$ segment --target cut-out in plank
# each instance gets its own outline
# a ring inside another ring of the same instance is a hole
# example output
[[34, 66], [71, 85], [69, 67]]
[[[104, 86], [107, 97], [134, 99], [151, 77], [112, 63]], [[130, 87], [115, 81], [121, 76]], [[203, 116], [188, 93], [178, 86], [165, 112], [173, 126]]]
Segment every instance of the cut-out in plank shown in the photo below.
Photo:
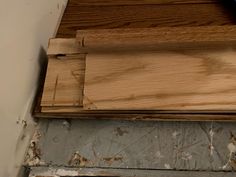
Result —
[[43, 94], [41, 102], [41, 107], [48, 106], [46, 107], [63, 106], [76, 106], [74, 107], [82, 106], [83, 94], [84, 74], [85, 60], [85, 56], [81, 54], [81, 55], [68, 56], [64, 56], [56, 58], [51, 56], [49, 59], [46, 77], [45, 81]]
[[120, 53], [101, 54], [90, 53], [87, 55], [86, 64], [84, 94], [87, 101], [84, 100], [84, 109], [109, 110], [134, 110], [138, 109], [145, 110], [236, 110], [236, 51], [221, 51], [217, 52], [203, 51], [199, 51], [191, 52], [187, 52], [162, 53], [154, 52]]

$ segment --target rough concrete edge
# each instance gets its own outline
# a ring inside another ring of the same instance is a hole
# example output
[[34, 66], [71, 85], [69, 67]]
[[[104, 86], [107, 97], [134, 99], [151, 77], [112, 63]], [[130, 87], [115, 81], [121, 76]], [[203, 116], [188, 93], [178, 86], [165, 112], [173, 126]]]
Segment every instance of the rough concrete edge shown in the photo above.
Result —
[[212, 172], [206, 171], [186, 171], [164, 170], [156, 170], [134, 169], [124, 169], [102, 168], [82, 168], [54, 167], [32, 167], [30, 172], [29, 177], [36, 177], [40, 176], [51, 177], [56, 177], [67, 176], [71, 177], [86, 176], [107, 176], [112, 177], [112, 176], [116, 177], [120, 176], [125, 177], [132, 176], [141, 175], [140, 177], [144, 175], [146, 176], [149, 175], [161, 177], [171, 176], [175, 177], [179, 176], [186, 177], [193, 177], [197, 176], [208, 177], [212, 176], [219, 177], [224, 176], [231, 177], [235, 176], [235, 172], [218, 172], [210, 171]]

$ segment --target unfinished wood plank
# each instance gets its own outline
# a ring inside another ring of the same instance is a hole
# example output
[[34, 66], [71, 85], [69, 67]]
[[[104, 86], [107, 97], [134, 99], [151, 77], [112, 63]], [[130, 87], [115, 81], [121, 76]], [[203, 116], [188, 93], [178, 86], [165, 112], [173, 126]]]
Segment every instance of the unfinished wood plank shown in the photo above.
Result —
[[55, 56], [62, 55], [60, 56], [67, 55], [71, 55], [80, 53], [78, 49], [81, 48], [82, 44], [82, 40], [80, 41], [79, 41], [74, 38], [53, 38], [49, 40], [49, 43], [47, 53], [48, 56], [52, 56], [57, 55]]
[[77, 113], [82, 111], [83, 110], [82, 106], [82, 102], [80, 107], [76, 106], [42, 106], [41, 111], [41, 112], [48, 113]]
[[97, 110], [171, 110], [236, 110], [236, 68], [235, 51], [205, 52], [162, 53], [154, 52], [104, 54], [88, 54], [86, 61], [86, 68], [84, 93], [86, 100], [84, 100], [84, 109]]
[[82, 106], [83, 89], [85, 60], [85, 55], [73, 55], [71, 56], [65, 56], [57, 58], [55, 57], [50, 57], [49, 60], [46, 77], [41, 104], [41, 106]]
[[83, 29], [92, 29], [123, 28], [133, 28], [156, 27], [165, 27], [188, 26], [207, 26], [228, 25], [232, 25], [236, 24], [236, 20], [235, 16], [232, 12], [233, 10], [221, 4], [188, 4], [161, 6], [163, 5], [136, 5], [128, 6], [130, 5], [118, 6], [81, 6], [74, 3], [69, 3], [61, 22], [58, 32], [57, 37], [74, 37], [76, 33], [76, 30]]
[[218, 26], [184, 27], [176, 27], [146, 28], [134, 28], [136, 29], [129, 28], [125, 29], [121, 28], [117, 29], [111, 29], [89, 30], [81, 30], [77, 31], [77, 39], [78, 43], [83, 45], [78, 46], [80, 52], [88, 52], [99, 51], [110, 52], [116, 50], [124, 50], [131, 51], [129, 50], [162, 49], [166, 49], [181, 48], [183, 49], [200, 47], [205, 48], [210, 48], [216, 46], [222, 48], [236, 45], [236, 25], [231, 26]]

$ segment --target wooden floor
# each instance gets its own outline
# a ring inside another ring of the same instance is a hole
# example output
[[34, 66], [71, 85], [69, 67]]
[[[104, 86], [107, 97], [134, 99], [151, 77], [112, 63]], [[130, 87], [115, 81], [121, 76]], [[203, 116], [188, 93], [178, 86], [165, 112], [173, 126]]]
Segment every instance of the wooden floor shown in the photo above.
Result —
[[109, 0], [69, 0], [69, 2], [59, 28], [57, 35], [57, 37], [66, 37], [73, 38], [76, 34], [76, 30], [81, 29], [95, 29], [118, 28], [156, 27], [183, 26], [206, 26], [229, 25], [236, 24], [235, 11], [234, 7], [230, 3], [229, 1], [215, 0], [157, 0], [159, 1], [151, 0], [115, 0], [117, 1]]
[[[208, 177], [231, 177], [235, 176], [234, 169], [235, 156], [229, 154], [233, 147], [231, 143], [235, 143], [236, 130], [235, 132], [236, 123], [210, 122], [155, 122], [133, 121], [90, 120], [80, 120], [70, 119], [64, 120], [50, 119], [39, 119], [39, 127], [33, 139], [35, 146], [29, 149], [28, 155], [36, 151], [32, 159], [26, 159], [26, 164], [31, 170], [30, 174], [32, 177], [39, 176], [67, 176], [92, 175], [101, 175], [105, 173], [115, 176], [162, 177], [193, 177], [197, 176]], [[108, 27], [117, 27], [120, 25], [125, 27], [138, 26], [149, 26], [159, 24], [158, 19], [151, 15], [156, 10], [155, 7], [150, 8], [151, 4], [156, 4], [156, 0], [119, 0], [115, 1], [111, 0], [70, 0], [67, 8], [61, 22], [57, 36], [60, 37], [74, 37], [75, 31], [79, 28], [86, 28], [95, 27], [99, 28]], [[212, 2], [216, 8], [215, 0], [183, 1], [185, 0], [166, 0], [165, 2], [181, 7], [187, 3], [193, 4], [199, 2], [206, 5]], [[111, 4], [114, 9], [119, 9], [118, 14], [126, 9], [127, 18], [121, 18], [116, 14], [112, 14], [117, 18], [110, 18], [103, 14], [110, 14], [106, 10]], [[128, 11], [130, 4], [134, 2], [138, 3], [130, 9], [139, 6], [150, 11], [149, 18], [142, 17], [144, 11]], [[214, 19], [217, 14], [212, 13], [210, 18]], [[227, 20], [227, 23], [233, 23], [234, 19]], [[136, 14], [140, 15], [138, 20], [134, 19]], [[101, 15], [92, 13], [90, 12], [101, 12]], [[218, 23], [214, 20], [207, 23]], [[125, 2], [126, 6], [119, 6]], [[108, 18], [111, 23], [106, 23]], [[47, 118], [47, 114], [43, 116]], [[70, 114], [67, 118], [71, 118]], [[83, 6], [86, 6], [83, 11]]]
[[[143, 117], [149, 117], [146, 119], [180, 119], [172, 116], [177, 112], [183, 113], [182, 118], [193, 120], [203, 120], [205, 115], [207, 120], [235, 120], [236, 107], [235, 86], [235, 64], [234, 57], [236, 53], [235, 49], [227, 46], [213, 50], [180, 50], [154, 51], [147, 53], [138, 51], [120, 54], [115, 53], [99, 54], [90, 52], [85, 56], [74, 56], [77, 44], [75, 40], [76, 30], [88, 28], [95, 38], [97, 29], [117, 28], [132, 31], [136, 29], [149, 29], [155, 27], [160, 31], [160, 41], [165, 42], [174, 40], [175, 44], [181, 39], [188, 43], [195, 40], [206, 41], [216, 39], [217, 35], [221, 36], [217, 41], [232, 41], [235, 37], [236, 14], [231, 3], [219, 0], [208, 0], [194, 1], [184, 0], [179, 1], [173, 0], [162, 1], [144, 0], [121, 0], [117, 1], [107, 0], [90, 0], [86, 1], [70, 0], [58, 29], [57, 38], [71, 38], [62, 40], [71, 55], [65, 56], [64, 50], [57, 59], [53, 54], [53, 50], [47, 51], [50, 55], [49, 59], [47, 75], [44, 87], [44, 92], [41, 104], [41, 111], [38, 117], [87, 117], [88, 113], [93, 117], [101, 117], [100, 113], [107, 113], [101, 116], [112, 114], [112, 117], [119, 118], [123, 117], [128, 112], [121, 112], [120, 116], [114, 115], [116, 110], [121, 111], [133, 110], [136, 115], [126, 116], [126, 118], [139, 117], [136, 110], [153, 111], [157, 112], [143, 112]], [[87, 41], [83, 31], [79, 31], [77, 37], [82, 38], [82, 44], [84, 39], [86, 44], [93, 46], [101, 40], [105, 41], [99, 43], [109, 45], [108, 41], [100, 38], [93, 42], [94, 38]], [[194, 35], [190, 32], [186, 39], [186, 32], [181, 37], [182, 31], [192, 31], [193, 26], [198, 32]], [[199, 35], [202, 27], [210, 29], [205, 37], [203, 32]], [[171, 38], [166, 39], [165, 31], [170, 31], [179, 33], [172, 33]], [[197, 114], [196, 118], [186, 115], [192, 112]], [[222, 117], [213, 113], [222, 113]], [[142, 40], [134, 40], [140, 44]], [[170, 114], [165, 115], [160, 113]]]

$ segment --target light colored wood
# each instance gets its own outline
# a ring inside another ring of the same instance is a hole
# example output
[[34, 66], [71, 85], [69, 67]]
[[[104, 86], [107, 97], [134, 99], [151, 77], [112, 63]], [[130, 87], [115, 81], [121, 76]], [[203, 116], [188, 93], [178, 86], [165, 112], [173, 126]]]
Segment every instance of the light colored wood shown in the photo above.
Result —
[[183, 52], [175, 52], [163, 53], [155, 52], [125, 53], [95, 54], [91, 53], [87, 55], [86, 64], [84, 95], [88, 101], [84, 101], [84, 109], [99, 110], [177, 110], [236, 110], [236, 59], [235, 61], [236, 51], [217, 51], [211, 52], [207, 51]]
[[82, 52], [86, 52], [101, 51], [108, 52], [116, 50], [134, 50], [155, 49], [182, 48], [186, 49], [192, 47], [203, 46], [204, 48], [213, 46], [221, 44], [221, 47], [229, 46], [235, 46], [236, 42], [236, 26], [209, 26], [205, 27], [176, 27], [168, 28], [170, 27], [154, 28], [146, 28], [124, 29], [112, 29], [90, 30], [81, 30], [77, 31], [77, 42], [84, 45], [78, 46]]
[[82, 39], [81, 41], [78, 41], [74, 38], [53, 38], [49, 40], [49, 43], [47, 53], [48, 56], [61, 55], [69, 55], [78, 54], [79, 52], [79, 50], [77, 49], [81, 48]]
[[[58, 118], [60, 115], [66, 117], [82, 117], [86, 118], [90, 117], [109, 118], [125, 117], [128, 119], [137, 119], [154, 120], [158, 119], [173, 120], [223, 120], [232, 120], [236, 105], [236, 96], [235, 92], [236, 84], [234, 84], [236, 71], [234, 59], [236, 54], [233, 48], [236, 40], [235, 26], [190, 27], [138, 29], [86, 30], [80, 30], [77, 34], [77, 39], [51, 39], [49, 43], [48, 53], [49, 61], [47, 73], [41, 105], [41, 112]], [[233, 113], [229, 118], [225, 115], [215, 117], [212, 113], [221, 111]], [[173, 109], [177, 113], [184, 113], [184, 115], [173, 116]], [[194, 117], [190, 115], [191, 111], [197, 113], [202, 113]], [[204, 48], [205, 46], [208, 50], [198, 50]], [[219, 46], [225, 49], [219, 51]], [[211, 113], [206, 117], [205, 112]], [[86, 79], [85, 88], [84, 87], [84, 78]], [[84, 73], [86, 64], [86, 74]], [[87, 59], [85, 64], [85, 55]], [[186, 115], [184, 111], [188, 111]]]
[[75, 55], [71, 56], [66, 56], [57, 58], [55, 57], [50, 57], [49, 60], [48, 65], [43, 94], [41, 102], [41, 106], [76, 106], [74, 107], [82, 106], [83, 89], [85, 56], [83, 55]]
[[82, 105], [80, 106], [82, 107], [74, 106], [43, 106], [41, 109], [42, 112], [47, 113], [63, 113], [61, 112], [66, 113], [74, 113], [79, 112], [83, 110]]

